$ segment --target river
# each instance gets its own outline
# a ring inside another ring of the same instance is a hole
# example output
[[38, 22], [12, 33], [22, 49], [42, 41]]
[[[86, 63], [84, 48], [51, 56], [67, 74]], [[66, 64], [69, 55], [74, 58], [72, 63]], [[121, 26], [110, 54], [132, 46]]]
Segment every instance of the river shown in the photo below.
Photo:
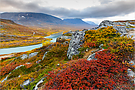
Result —
[[[15, 53], [28, 51], [33, 49], [42, 47], [42, 43], [40, 44], [32, 45], [28, 46], [18, 47], [6, 48], [0, 49], [0, 55], [5, 54]], [[52, 35], [44, 37], [45, 38], [50, 38], [53, 39], [49, 42], [56, 42], [56, 39], [61, 36], [62, 36], [62, 34], [63, 32], [59, 33], [53, 34]]]

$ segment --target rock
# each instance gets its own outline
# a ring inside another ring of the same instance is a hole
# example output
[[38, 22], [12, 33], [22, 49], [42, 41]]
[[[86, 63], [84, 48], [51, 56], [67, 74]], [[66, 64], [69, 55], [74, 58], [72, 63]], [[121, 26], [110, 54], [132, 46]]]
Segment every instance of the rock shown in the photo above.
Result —
[[100, 44], [99, 49], [103, 49], [101, 48], [105, 45], [101, 44]]
[[99, 53], [97, 52], [101, 51], [105, 49], [98, 50], [100, 49], [98, 49], [92, 52], [93, 54], [90, 55], [87, 59], [89, 61], [95, 59], [93, 60], [97, 60], [97, 58], [95, 58], [95, 52]]
[[45, 52], [42, 58], [43, 61], [48, 51], [46, 52]]
[[23, 60], [28, 58], [28, 55], [27, 54], [23, 54], [21, 57], [22, 61]]
[[134, 66], [135, 64], [135, 62], [131, 60], [129, 63], [130, 66]]
[[127, 31], [131, 30], [130, 29], [126, 27], [129, 25], [132, 25], [130, 23], [126, 22], [127, 23], [119, 22], [115, 22], [107, 20], [105, 20], [101, 22], [98, 27], [92, 29], [98, 29], [103, 27], [112, 26], [113, 26], [113, 28], [117, 30], [117, 34], [118, 32], [121, 33], [121, 36], [127, 35]]
[[97, 60], [95, 57], [95, 53], [91, 54], [87, 59], [89, 61], [95, 59], [93, 60]]
[[58, 66], [60, 66], [59, 62], [57, 65]]
[[24, 80], [23, 86], [26, 85], [26, 86], [30, 84], [30, 80], [29, 79], [25, 81]]
[[87, 48], [86, 51], [87, 52], [90, 50]]
[[25, 65], [20, 65], [18, 66], [13, 70], [15, 70]]
[[81, 44], [82, 45], [84, 42], [84, 38], [85, 32], [83, 31], [78, 31], [80, 30], [76, 31], [72, 34], [72, 37], [70, 41], [68, 49], [67, 54], [68, 59], [71, 59], [73, 55], [75, 55], [79, 54], [78, 48], [79, 50]]
[[42, 61], [40, 60], [36, 61], [36, 63], [38, 64]]
[[34, 78], [32, 78], [30, 79], [32, 80], [28, 79], [27, 80], [23, 82], [24, 83], [19, 86], [25, 90], [27, 89], [23, 86], [27, 86], [31, 84], [30, 83], [34, 81]]
[[133, 81], [135, 85], [135, 73], [130, 69], [127, 70], [127, 75], [130, 77], [132, 77], [132, 80], [130, 81]]
[[34, 88], [34, 90], [36, 90], [40, 87], [38, 86], [43, 83], [44, 79], [45, 78], [47, 77], [43, 77], [36, 85]]
[[29, 58], [36, 56], [38, 53], [39, 52], [33, 52], [35, 53], [30, 53], [28, 57]]

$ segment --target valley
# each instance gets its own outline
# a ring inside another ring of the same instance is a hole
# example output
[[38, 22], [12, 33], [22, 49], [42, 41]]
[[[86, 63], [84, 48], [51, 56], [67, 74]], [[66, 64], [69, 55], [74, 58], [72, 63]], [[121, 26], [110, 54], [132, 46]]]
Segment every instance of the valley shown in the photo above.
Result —
[[[134, 59], [135, 55], [135, 20], [118, 21], [114, 21], [104, 20], [97, 26], [94, 25], [92, 26], [85, 22], [80, 19], [68, 19], [62, 20], [58, 18], [44, 14], [34, 13], [22, 13], [18, 14], [14, 13], [6, 13], [1, 17], [5, 18], [0, 19], [1, 23], [0, 28], [0, 74], [0, 90], [7, 90], [9, 89], [14, 90], [35, 90], [64, 89], [70, 89], [74, 90], [78, 89], [83, 90], [89, 89], [92, 90], [96, 89], [105, 90], [119, 89], [124, 90], [134, 90], [135, 84], [135, 63]], [[40, 25], [44, 25], [41, 27], [36, 26], [37, 22], [37, 17], [41, 23], [43, 17], [39, 17], [40, 15], [44, 16], [45, 15], [49, 23]], [[51, 21], [49, 20], [49, 16], [54, 19]], [[34, 27], [31, 24], [33, 20]], [[49, 24], [46, 28], [43, 26]], [[10, 14], [12, 17], [8, 18]], [[27, 23], [24, 21], [28, 19]], [[56, 25], [59, 28], [55, 28]], [[36, 16], [31, 16], [36, 14]], [[66, 24], [66, 26], [62, 24]]]

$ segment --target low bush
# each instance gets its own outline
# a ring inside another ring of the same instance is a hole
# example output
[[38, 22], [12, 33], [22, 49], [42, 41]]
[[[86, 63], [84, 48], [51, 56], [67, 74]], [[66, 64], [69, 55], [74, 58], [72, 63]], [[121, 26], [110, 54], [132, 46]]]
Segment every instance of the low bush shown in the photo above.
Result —
[[[59, 71], [60, 72], [50, 72], [50, 75], [46, 75], [49, 77], [46, 79], [50, 79], [50, 81], [49, 82], [45, 84], [45, 89], [106, 89], [123, 88], [129, 89], [128, 85], [126, 86], [124, 86], [124, 84], [128, 84], [128, 79], [126, 73], [127, 68], [124, 64], [120, 63], [117, 61], [115, 56], [110, 53], [106, 50], [102, 51], [101, 51], [95, 54], [97, 55], [95, 56], [97, 59], [98, 60], [93, 60], [89, 61], [85, 60], [78, 60], [75, 64], [74, 62], [71, 66]], [[122, 85], [121, 86], [121, 87], [118, 86]]]

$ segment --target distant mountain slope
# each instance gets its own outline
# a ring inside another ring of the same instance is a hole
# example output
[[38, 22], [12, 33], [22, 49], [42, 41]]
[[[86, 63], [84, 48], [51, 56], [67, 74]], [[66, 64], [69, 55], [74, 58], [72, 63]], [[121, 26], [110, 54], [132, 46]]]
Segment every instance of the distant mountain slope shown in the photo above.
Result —
[[91, 21], [84, 21], [91, 25], [93, 25], [97, 26], [98, 25]]
[[6, 13], [1, 13], [0, 16], [0, 18], [4, 19], [8, 19], [14, 21], [15, 23], [27, 26], [31, 26], [44, 27], [50, 27], [48, 28], [57, 27], [80, 27], [78, 28], [82, 27], [85, 28], [85, 27], [89, 28], [94, 25], [91, 25], [85, 22], [80, 19], [65, 19], [63, 20], [59, 18], [55, 17], [51, 15], [41, 13], [25, 12], [4, 12]]
[[11, 35], [15, 36], [13, 35], [18, 36], [28, 36], [33, 35], [34, 31], [35, 33], [35, 35], [41, 35], [45, 36], [46, 34], [45, 30], [43, 31], [44, 30], [40, 30], [36, 28], [32, 28], [21, 25], [18, 24], [11, 20], [5, 19], [0, 19], [0, 35], [7, 35], [11, 36], [9, 35], [13, 36]]
[[82, 25], [91, 25], [85, 22], [81, 19], [77, 18], [74, 19], [64, 19], [63, 21], [67, 22], [71, 24]]
[[41, 13], [37, 13], [27, 12], [21, 12], [17, 13], [13, 12], [14, 13], [6, 12], [5, 13], [1, 13], [0, 16], [0, 18], [4, 19], [8, 19], [12, 20], [17, 23], [24, 25], [31, 25], [29, 26], [36, 25], [37, 26], [44, 23], [55, 24], [64, 24], [64, 22], [59, 18], [49, 15]]

